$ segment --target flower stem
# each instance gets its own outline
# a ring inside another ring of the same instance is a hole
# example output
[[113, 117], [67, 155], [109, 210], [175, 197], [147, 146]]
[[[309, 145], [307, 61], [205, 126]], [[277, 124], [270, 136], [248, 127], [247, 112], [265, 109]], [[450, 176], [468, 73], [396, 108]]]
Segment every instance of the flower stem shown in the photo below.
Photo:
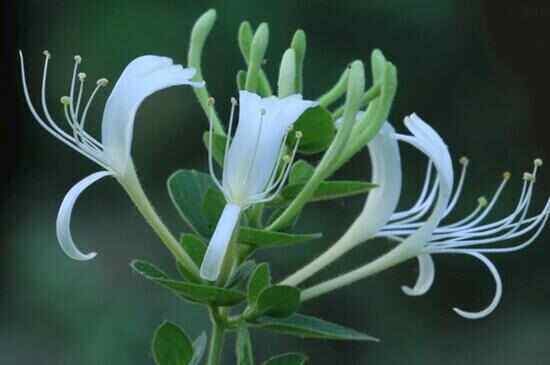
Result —
[[359, 280], [370, 276], [394, 266], [407, 260], [415, 256], [416, 252], [410, 244], [401, 244], [382, 256], [363, 266], [307, 289], [301, 292], [301, 301], [304, 302], [337, 289], [351, 284]]
[[212, 325], [212, 330], [209, 349], [207, 363], [207, 365], [217, 365], [221, 364], [223, 349], [225, 333], [225, 328], [223, 323], [220, 318], [220, 315], [215, 307], [210, 307], [209, 310], [210, 318]]
[[160, 218], [146, 195], [141, 185], [133, 165], [128, 168], [128, 172], [119, 180], [121, 184], [125, 189], [127, 193], [139, 211], [177, 261], [180, 263], [199, 279], [199, 270], [195, 264]]

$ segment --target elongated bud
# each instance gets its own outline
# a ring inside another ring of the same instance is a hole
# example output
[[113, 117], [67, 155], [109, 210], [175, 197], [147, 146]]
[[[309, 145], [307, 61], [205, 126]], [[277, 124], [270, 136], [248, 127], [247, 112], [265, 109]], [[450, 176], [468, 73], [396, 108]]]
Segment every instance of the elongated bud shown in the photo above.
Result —
[[267, 23], [262, 23], [258, 28], [252, 40], [249, 56], [249, 65], [247, 73], [246, 90], [253, 92], [257, 92], [260, 70], [267, 48], [269, 40], [269, 29]]
[[278, 86], [278, 94], [280, 98], [282, 98], [293, 94], [296, 92], [295, 87], [296, 63], [296, 52], [292, 49], [287, 49], [283, 55], [279, 71]]
[[246, 71], [242, 70], [237, 71], [236, 80], [237, 87], [239, 91], [245, 89], [246, 79]]
[[296, 66], [295, 79], [295, 83], [294, 87], [297, 93], [302, 93], [303, 89], [303, 64], [305, 57], [307, 46], [307, 41], [305, 32], [300, 29], [295, 32], [291, 43], [291, 47], [295, 53], [295, 62]]
[[253, 36], [254, 36], [252, 27], [248, 21], [243, 21], [240, 26], [238, 32], [238, 39], [239, 47], [244, 58], [248, 62], [250, 55], [250, 51], [252, 43]]
[[346, 95], [346, 100], [344, 108], [343, 122], [339, 133], [348, 133], [344, 131], [351, 131], [351, 128], [356, 119], [356, 115], [361, 105], [361, 102], [365, 86], [365, 73], [363, 63], [360, 61], [355, 61], [351, 64]]

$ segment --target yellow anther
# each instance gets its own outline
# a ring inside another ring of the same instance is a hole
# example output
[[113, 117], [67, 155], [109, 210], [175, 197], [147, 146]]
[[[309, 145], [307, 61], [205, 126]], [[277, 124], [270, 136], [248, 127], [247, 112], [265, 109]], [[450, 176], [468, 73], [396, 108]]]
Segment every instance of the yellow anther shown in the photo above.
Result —
[[43, 53], [43, 55], [47, 58], [51, 58], [51, 54], [48, 50], [44, 50]]
[[478, 203], [480, 207], [484, 207], [487, 206], [488, 202], [486, 198], [486, 197], [483, 196], [478, 198]]
[[97, 80], [97, 85], [101, 86], [105, 86], [109, 83], [108, 79], [104, 78], [102, 78]]
[[288, 163], [289, 163], [291, 159], [290, 155], [284, 155], [282, 159], [283, 159], [283, 162]]
[[61, 103], [64, 105], [70, 105], [71, 103], [71, 98], [68, 96], [62, 96], [60, 99]]
[[215, 99], [213, 97], [209, 97], [207, 103], [208, 101], [208, 105], [213, 106], [215, 103]]
[[534, 177], [533, 174], [529, 173], [530, 172], [525, 172], [523, 175], [523, 179], [527, 181], [534, 181]]
[[231, 104], [233, 105], [237, 105], [238, 103], [236, 98], [235, 97], [231, 97]]
[[77, 63], [81, 63], [82, 61], [82, 57], [79, 55], [75, 55], [74, 57], [74, 61]]
[[540, 158], [538, 158], [534, 160], [534, 162], [535, 166], [539, 167], [543, 165], [543, 160]]
[[465, 156], [463, 156], [459, 159], [459, 163], [463, 165], [467, 165], [469, 163], [469, 159]]
[[78, 74], [78, 77], [80, 81], [84, 81], [85, 80], [87, 76], [86, 73], [81, 72], [81, 73]]
[[295, 132], [295, 136], [297, 139], [301, 139], [303, 137], [303, 133], [301, 131], [297, 131]]
[[512, 174], [508, 171], [507, 171], [503, 173], [503, 179], [506, 180], [510, 179], [511, 175]]

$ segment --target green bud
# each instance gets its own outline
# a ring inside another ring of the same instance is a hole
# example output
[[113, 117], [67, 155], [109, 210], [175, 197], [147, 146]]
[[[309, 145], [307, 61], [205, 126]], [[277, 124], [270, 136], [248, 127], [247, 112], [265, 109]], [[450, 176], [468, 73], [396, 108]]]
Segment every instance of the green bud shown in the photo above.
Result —
[[239, 47], [243, 56], [247, 62], [249, 58], [250, 54], [250, 50], [252, 42], [253, 36], [253, 29], [248, 21], [243, 21], [239, 28], [238, 35], [238, 39]]
[[287, 49], [283, 55], [279, 71], [278, 86], [278, 96], [282, 98], [291, 95], [295, 93], [295, 87], [296, 65], [296, 52], [292, 49]]
[[305, 32], [300, 29], [295, 32], [291, 43], [291, 47], [295, 53], [296, 72], [295, 77], [295, 89], [297, 93], [302, 93], [303, 89], [303, 64], [305, 57], [307, 45], [307, 41]]
[[252, 40], [249, 56], [249, 65], [247, 73], [247, 78], [245, 87], [248, 91], [255, 92], [258, 90], [259, 75], [261, 67], [267, 48], [269, 40], [269, 29], [267, 23], [262, 23], [258, 28]]
[[237, 72], [236, 79], [237, 87], [239, 91], [245, 89], [246, 77], [246, 71], [242, 70], [240, 70]]

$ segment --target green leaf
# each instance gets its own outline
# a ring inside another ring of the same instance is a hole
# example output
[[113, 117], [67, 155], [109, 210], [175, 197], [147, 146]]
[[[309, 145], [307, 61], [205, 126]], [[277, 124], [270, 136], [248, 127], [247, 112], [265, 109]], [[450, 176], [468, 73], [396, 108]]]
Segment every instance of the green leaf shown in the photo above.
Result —
[[304, 160], [297, 160], [293, 165], [289, 175], [288, 181], [289, 185], [300, 184], [305, 184], [314, 173], [315, 167], [310, 164]]
[[188, 365], [193, 355], [193, 347], [187, 335], [177, 326], [169, 322], [163, 322], [156, 330], [153, 338], [152, 349], [154, 360], [156, 365]]
[[181, 235], [180, 242], [181, 245], [191, 258], [196, 265], [200, 267], [202, 263], [207, 247], [205, 243], [196, 235], [188, 233]]
[[257, 299], [255, 309], [255, 313], [258, 315], [266, 314], [272, 317], [281, 318], [288, 317], [297, 311], [300, 305], [300, 291], [296, 288], [291, 286], [277, 285], [268, 287], [262, 290]]
[[208, 221], [210, 227], [210, 231], [213, 232], [218, 221], [226, 204], [225, 198], [222, 192], [217, 188], [209, 188], [204, 196], [202, 204], [202, 210], [204, 215]]
[[271, 275], [269, 265], [266, 263], [262, 263], [256, 267], [249, 280], [247, 290], [248, 300], [250, 304], [256, 303], [258, 297], [263, 289], [271, 285]]
[[[212, 133], [212, 152], [214, 159], [218, 164], [219, 166], [223, 167], [225, 151], [226, 143], [227, 139], [226, 136], [216, 133]], [[210, 132], [206, 131], [203, 135], [203, 142], [207, 150], [210, 150], [209, 145], [210, 147], [209, 134]]]
[[178, 281], [170, 279], [161, 271], [151, 264], [140, 260], [134, 260], [131, 264], [132, 268], [138, 273], [160, 285], [170, 290], [175, 294], [180, 297], [194, 303], [203, 303], [218, 306], [232, 306], [241, 303], [246, 297], [242, 292], [234, 290], [221, 288], [207, 285]]
[[[321, 152], [327, 149], [330, 145], [335, 135], [336, 129], [335, 131], [334, 122], [331, 113], [321, 106], [317, 106], [317, 107], [306, 110], [294, 124], [293, 130], [302, 132], [303, 137], [298, 148], [299, 152], [306, 154], [313, 154]], [[289, 133], [287, 143], [289, 147], [294, 146], [296, 142], [296, 138], [294, 133]]]
[[256, 319], [257, 327], [284, 334], [303, 338], [320, 339], [359, 341], [379, 341], [375, 338], [370, 336], [349, 328], [313, 317], [300, 314], [295, 314], [287, 318], [281, 319], [264, 316]]
[[239, 233], [238, 242], [244, 244], [259, 248], [277, 247], [298, 244], [307, 241], [322, 238], [322, 233], [304, 234], [297, 234], [278, 232], [264, 230], [247, 227], [241, 227]]
[[199, 365], [205, 353], [205, 352], [207, 345], [207, 336], [205, 332], [202, 332], [200, 336], [193, 342], [193, 352], [194, 350], [193, 356], [189, 364], [190, 365]]
[[263, 363], [261, 365], [304, 365], [308, 362], [308, 358], [305, 354], [297, 353], [285, 353], [287, 354], [278, 355], [271, 358]]
[[210, 232], [208, 220], [202, 215], [201, 209], [197, 209], [202, 206], [205, 195], [209, 188], [216, 188], [211, 176], [194, 170], [178, 170], [170, 176], [167, 183], [169, 194], [180, 215], [183, 219], [193, 231], [203, 237], [208, 236]]
[[236, 345], [237, 365], [254, 365], [254, 361], [251, 341], [249, 331], [245, 326], [240, 326], [237, 333]]
[[[187, 233], [180, 236], [180, 244], [187, 253], [198, 267], [200, 267], [206, 251], [206, 246], [204, 242], [198, 236], [194, 234]], [[189, 281], [200, 284], [203, 282], [194, 275], [185, 267], [178, 262], [177, 265], [178, 270], [182, 277]]]
[[238, 287], [242, 283], [247, 280], [256, 267], [255, 261], [251, 260], [247, 260], [238, 267], [232, 275], [225, 286], [231, 288]]
[[[369, 182], [355, 181], [326, 181], [321, 183], [314, 193], [310, 201], [310, 202], [314, 202], [330, 200], [353, 196], [366, 193], [378, 186]], [[281, 198], [286, 201], [291, 201], [298, 195], [305, 185], [304, 183], [287, 185], [281, 192]]]

